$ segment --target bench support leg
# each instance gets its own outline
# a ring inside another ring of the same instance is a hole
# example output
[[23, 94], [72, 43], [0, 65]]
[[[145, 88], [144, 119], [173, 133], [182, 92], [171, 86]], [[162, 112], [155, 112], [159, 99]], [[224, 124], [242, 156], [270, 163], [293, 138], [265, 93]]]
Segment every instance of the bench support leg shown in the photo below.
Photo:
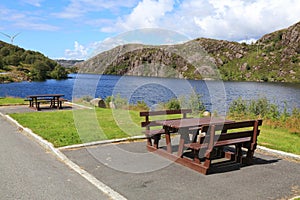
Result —
[[199, 154], [199, 150], [193, 150], [193, 154], [194, 158], [193, 157], [194, 162], [200, 164], [201, 162], [200, 161]]
[[152, 139], [151, 138], [147, 138], [147, 146], [152, 146]]
[[205, 156], [204, 167], [208, 169], [210, 168], [211, 162], [210, 153], [209, 153]]
[[153, 144], [154, 148], [158, 149], [159, 147], [159, 140], [161, 139], [161, 135], [157, 135], [153, 137], [154, 143]]
[[242, 147], [241, 149], [242, 145], [240, 144], [236, 144], [235, 147], [235, 160], [237, 163], [241, 163], [242, 161]]
[[167, 152], [170, 153], [172, 153], [171, 141], [170, 134], [168, 131], [165, 135], [166, 139]]

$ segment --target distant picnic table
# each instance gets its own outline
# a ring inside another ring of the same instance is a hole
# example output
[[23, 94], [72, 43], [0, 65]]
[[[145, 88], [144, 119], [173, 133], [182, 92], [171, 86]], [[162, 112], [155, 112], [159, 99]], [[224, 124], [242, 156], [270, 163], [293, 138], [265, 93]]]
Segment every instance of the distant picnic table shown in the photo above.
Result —
[[41, 109], [40, 106], [41, 103], [50, 103], [50, 108], [62, 109], [62, 103], [66, 101], [68, 101], [62, 97], [64, 97], [64, 94], [36, 94], [34, 95], [29, 95], [27, 96], [25, 101], [29, 101], [29, 107], [34, 109], [39, 110]]

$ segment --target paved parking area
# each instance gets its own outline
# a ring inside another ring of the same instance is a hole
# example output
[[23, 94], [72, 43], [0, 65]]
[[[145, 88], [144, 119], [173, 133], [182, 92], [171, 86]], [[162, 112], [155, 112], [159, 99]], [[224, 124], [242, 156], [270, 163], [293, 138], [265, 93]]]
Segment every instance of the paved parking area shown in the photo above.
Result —
[[130, 142], [115, 144], [110, 144], [67, 150], [62, 151], [70, 159], [84, 169], [122, 195], [132, 200], [139, 199], [190, 199], [259, 199], [289, 199], [300, 194], [300, 164], [296, 162], [292, 162], [278, 158], [256, 153], [255, 157], [254, 164], [250, 166], [224, 166], [222, 170], [210, 175], [204, 175], [172, 162], [154, 154], [148, 153], [145, 147], [145, 141], [139, 142]]

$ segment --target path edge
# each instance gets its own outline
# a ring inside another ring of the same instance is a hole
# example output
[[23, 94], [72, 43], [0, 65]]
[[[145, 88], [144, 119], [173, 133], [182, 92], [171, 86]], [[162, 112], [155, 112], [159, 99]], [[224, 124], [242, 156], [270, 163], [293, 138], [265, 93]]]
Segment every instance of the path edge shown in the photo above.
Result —
[[8, 121], [15, 125], [22, 134], [31, 138], [46, 150], [52, 153], [57, 159], [61, 161], [88, 181], [100, 190], [110, 198], [114, 200], [127, 200], [126, 198], [93, 176], [76, 164], [64, 155], [59, 149], [54, 147], [52, 143], [51, 143], [34, 133], [31, 129], [24, 127], [11, 117], [0, 112], [0, 116], [1, 116]]

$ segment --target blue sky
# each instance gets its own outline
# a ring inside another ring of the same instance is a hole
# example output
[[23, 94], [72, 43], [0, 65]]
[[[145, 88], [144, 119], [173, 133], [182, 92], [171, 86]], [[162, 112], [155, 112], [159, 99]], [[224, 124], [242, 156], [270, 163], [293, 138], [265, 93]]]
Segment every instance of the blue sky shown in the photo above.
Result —
[[294, 0], [125, 0], [12, 0], [1, 0], [0, 5], [0, 33], [0, 40], [10, 43], [10, 39], [5, 34], [12, 36], [18, 34], [14, 39], [13, 44], [23, 48], [40, 52], [53, 59], [63, 58], [68, 59], [86, 59], [97, 45], [108, 39], [130, 31], [147, 28], [154, 28], [175, 31], [191, 39], [202, 37], [234, 41], [253, 40], [258, 39], [263, 35], [292, 25], [300, 20], [300, 0]]

